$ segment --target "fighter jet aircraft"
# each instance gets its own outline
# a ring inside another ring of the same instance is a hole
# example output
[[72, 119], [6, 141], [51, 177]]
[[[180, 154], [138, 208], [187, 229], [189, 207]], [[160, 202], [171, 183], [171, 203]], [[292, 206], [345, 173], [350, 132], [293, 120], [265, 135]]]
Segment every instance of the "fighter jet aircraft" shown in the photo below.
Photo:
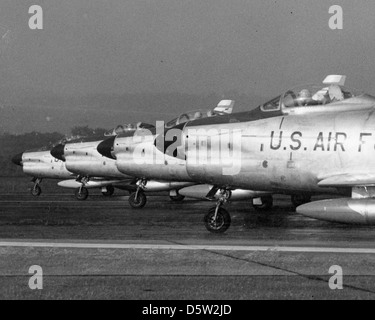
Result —
[[[57, 179], [62, 181], [58, 182], [58, 186], [77, 190], [76, 191], [76, 197], [78, 197], [77, 192], [82, 184], [81, 182], [77, 182], [83, 177], [80, 177], [75, 173], [67, 169], [64, 161], [53, 157], [50, 152], [54, 147], [51, 145], [34, 150], [25, 152], [18, 154], [12, 158], [12, 162], [17, 165], [22, 166], [25, 174], [33, 177], [32, 181], [34, 185], [31, 190], [31, 195], [38, 197], [42, 192], [40, 185], [43, 179]], [[121, 188], [121, 181], [118, 181], [118, 178], [109, 180], [100, 176], [94, 176], [86, 184], [86, 190], [88, 189], [101, 188], [103, 196], [111, 196], [114, 191], [114, 185], [119, 188]], [[59, 146], [63, 143], [67, 143], [67, 141], [82, 140], [90, 141], [90, 139], [97, 140], [98, 136], [93, 134], [91, 138], [85, 137], [67, 137], [56, 143], [55, 144]], [[96, 174], [100, 174], [99, 170]]]
[[[327, 76], [321, 85], [307, 85], [294, 88], [251, 111], [223, 116], [190, 121], [181, 126], [174, 126], [171, 139], [167, 130], [164, 134], [165, 143], [173, 144], [174, 156], [178, 159], [186, 159], [187, 173], [196, 183], [205, 183], [214, 185], [213, 191], [220, 189], [220, 198], [216, 205], [205, 216], [205, 226], [209, 231], [217, 233], [225, 232], [230, 227], [230, 214], [222, 207], [230, 198], [230, 189], [235, 188], [269, 191], [291, 195], [336, 194], [346, 196], [346, 198], [308, 203], [297, 208], [298, 213], [314, 218], [344, 223], [375, 224], [375, 165], [373, 158], [375, 146], [375, 97], [344, 87], [346, 76]], [[171, 152], [161, 144], [156, 144], [160, 150], [167, 154]]]
[[[202, 111], [202, 110], [185, 113], [170, 121], [165, 126], [163, 122], [156, 128], [123, 133], [102, 142], [98, 147], [98, 152], [109, 159], [116, 160], [116, 166], [122, 173], [132, 176], [137, 177], [137, 189], [134, 196], [130, 198], [130, 204], [134, 207], [133, 200], [142, 203], [146, 203], [146, 196], [143, 191], [147, 189], [150, 179], [154, 179], [164, 181], [177, 181], [182, 184], [187, 183], [191, 185], [175, 191], [177, 197], [188, 197], [200, 200], [217, 200], [219, 188], [194, 182], [194, 177], [190, 177], [187, 170], [185, 157], [180, 159], [176, 156], [177, 152], [172, 146], [177, 142], [173, 140], [174, 129], [176, 125], [181, 129], [187, 121], [206, 118], [220, 117], [232, 113], [234, 105], [234, 101], [228, 100], [222, 100], [214, 110]], [[228, 189], [232, 201], [247, 200], [252, 200], [254, 208], [259, 211], [266, 211], [272, 208], [273, 204], [272, 192], [266, 191], [247, 190], [235, 188]], [[292, 196], [292, 201], [295, 206], [310, 201], [310, 195], [302, 194], [296, 194]], [[164, 135], [164, 130], [167, 130], [171, 140], [166, 139]], [[137, 206], [138, 209], [143, 206]]]
[[[75, 193], [77, 200], [86, 200], [89, 193], [88, 188], [103, 187], [103, 195], [109, 194], [113, 194], [114, 187], [132, 192], [129, 198], [130, 205], [135, 208], [140, 208], [146, 205], [147, 198], [139, 196], [139, 182], [133, 176], [122, 173], [117, 168], [115, 160], [107, 158], [100, 154], [97, 150], [98, 146], [103, 142], [103, 138], [100, 140], [97, 137], [89, 139], [81, 139], [57, 145], [51, 150], [51, 155], [57, 159], [64, 162], [67, 169], [77, 175], [77, 179], [59, 182], [59, 186], [72, 188], [76, 189]], [[178, 189], [192, 185], [192, 182], [176, 182], [154, 181], [149, 181], [144, 185], [142, 190], [151, 192], [170, 191], [170, 198], [174, 201], [181, 201], [184, 197], [178, 195]], [[109, 141], [113, 141], [118, 134], [132, 135], [136, 132], [143, 132], [143, 130], [153, 130], [154, 126], [143, 123], [120, 125], [106, 133]]]
[[[146, 196], [144, 192], [150, 188], [151, 180], [166, 181], [173, 186], [178, 186], [173, 189], [176, 200], [186, 196], [207, 200], [206, 193], [201, 192], [209, 186], [191, 186], [196, 184], [186, 171], [186, 163], [185, 159], [177, 159], [172, 155], [165, 155], [155, 147], [155, 138], [159, 131], [164, 132], [165, 129], [172, 128], [177, 125], [180, 126], [192, 119], [200, 119], [208, 117], [215, 117], [224, 114], [232, 113], [234, 105], [234, 101], [228, 100], [223, 100], [212, 110], [187, 112], [170, 121], [165, 125], [163, 122], [157, 127], [121, 133], [114, 137], [108, 139], [99, 144], [97, 150], [101, 155], [106, 157], [116, 165], [119, 171], [130, 176], [136, 177], [137, 181], [137, 188], [129, 199], [131, 206], [141, 208], [146, 202]], [[256, 197], [269, 195], [269, 192], [260, 192], [245, 190], [231, 190], [232, 197], [236, 199], [251, 199]], [[259, 209], [264, 208], [265, 204], [258, 205]], [[269, 206], [269, 202], [265, 205]], [[215, 194], [211, 196], [214, 198]], [[67, 165], [70, 170], [72, 169]]]
[[71, 188], [75, 188], [75, 195], [78, 200], [87, 200], [89, 193], [88, 189], [101, 187], [103, 195], [110, 196], [114, 193], [114, 186], [121, 187], [122, 183], [128, 184], [131, 177], [120, 174], [111, 162], [105, 161], [96, 151], [97, 144], [103, 139], [103, 136], [93, 136], [91, 137], [84, 137], [64, 142], [56, 145], [50, 152], [53, 157], [63, 162], [69, 171], [74, 173], [76, 178], [71, 180], [63, 181], [58, 184], [60, 187]]
[[65, 164], [61, 161], [52, 157], [49, 150], [45, 148], [36, 150], [28, 151], [18, 154], [12, 158], [12, 162], [17, 165], [22, 166], [23, 170], [25, 174], [33, 177], [32, 181], [34, 184], [31, 190], [31, 194], [34, 196], [39, 196], [42, 192], [40, 185], [43, 179], [69, 179], [74, 175], [66, 169]]

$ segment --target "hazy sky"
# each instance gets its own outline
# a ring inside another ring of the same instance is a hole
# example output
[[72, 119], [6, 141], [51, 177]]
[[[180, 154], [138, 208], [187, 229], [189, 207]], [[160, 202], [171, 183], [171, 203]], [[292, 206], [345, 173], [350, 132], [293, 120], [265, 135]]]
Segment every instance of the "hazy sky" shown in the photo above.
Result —
[[[26, 105], [31, 97], [34, 105], [42, 104], [44, 97], [68, 97], [77, 98], [89, 95], [103, 95], [184, 93], [196, 95], [209, 94], [221, 95], [232, 91], [252, 97], [270, 98], [301, 82], [320, 82], [326, 74], [336, 73], [348, 74], [348, 85], [375, 94], [375, 1], [371, 0], [277, 0], [60, 0], [30, 1], [0, 0], [0, 104], [0, 126], [6, 129], [12, 119], [1, 122], [1, 112], [12, 103]], [[341, 5], [344, 11], [344, 29], [332, 31], [328, 26], [329, 7], [335, 4]], [[34, 4], [41, 5], [44, 11], [44, 30], [30, 30], [28, 8]], [[18, 122], [23, 126], [27, 125], [25, 114], [19, 114]], [[29, 112], [39, 112], [37, 106]]]

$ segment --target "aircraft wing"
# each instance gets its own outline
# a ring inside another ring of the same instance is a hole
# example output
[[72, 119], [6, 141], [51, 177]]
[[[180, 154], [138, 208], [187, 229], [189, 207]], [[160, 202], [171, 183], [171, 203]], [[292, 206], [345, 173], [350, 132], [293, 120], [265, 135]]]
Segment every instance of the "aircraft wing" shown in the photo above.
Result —
[[367, 186], [375, 186], [375, 173], [345, 173], [343, 174], [339, 174], [331, 176], [324, 178], [319, 181], [318, 185], [322, 187], [344, 187]]

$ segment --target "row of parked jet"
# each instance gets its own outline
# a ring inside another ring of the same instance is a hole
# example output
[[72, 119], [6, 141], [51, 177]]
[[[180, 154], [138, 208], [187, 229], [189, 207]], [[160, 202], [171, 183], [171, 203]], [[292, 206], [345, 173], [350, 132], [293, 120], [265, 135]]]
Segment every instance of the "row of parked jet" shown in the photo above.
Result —
[[[13, 163], [22, 166], [24, 173], [33, 177], [32, 195], [37, 196], [41, 194], [40, 182], [44, 179], [59, 179], [58, 186], [74, 189], [77, 200], [86, 200], [90, 189], [100, 188], [104, 197], [113, 195], [115, 188], [130, 191], [129, 202], [132, 208], [141, 209], [147, 204], [147, 192], [169, 191], [171, 201], [181, 201], [186, 197], [217, 202], [204, 216], [204, 224], [208, 231], [215, 233], [224, 233], [231, 224], [230, 213], [223, 207], [230, 201], [251, 199], [256, 209], [265, 211], [273, 207], [273, 194], [289, 194], [298, 213], [314, 218], [343, 223], [375, 224], [375, 164], [373, 160], [375, 149], [375, 97], [345, 87], [346, 76], [330, 75], [324, 79], [323, 84], [299, 86], [288, 91], [255, 109], [245, 112], [233, 113], [234, 101], [223, 100], [212, 110], [188, 112], [166, 123], [162, 122], [151, 125], [143, 122], [119, 126], [100, 137], [94, 136], [58, 142], [53, 148], [28, 151], [17, 155], [12, 159]], [[334, 199], [311, 202], [311, 196], [320, 194], [333, 195]]]

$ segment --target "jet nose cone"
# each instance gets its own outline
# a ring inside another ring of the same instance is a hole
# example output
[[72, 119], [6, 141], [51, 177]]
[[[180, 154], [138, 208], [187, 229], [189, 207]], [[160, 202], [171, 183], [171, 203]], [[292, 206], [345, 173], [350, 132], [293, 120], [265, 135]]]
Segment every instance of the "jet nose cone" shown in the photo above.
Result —
[[16, 155], [12, 158], [12, 162], [17, 165], [20, 166], [22, 166], [22, 159], [23, 153], [20, 153]]
[[103, 141], [98, 145], [97, 150], [102, 156], [112, 159], [117, 159], [112, 155], [115, 138], [115, 136]]
[[64, 153], [65, 146], [64, 144], [60, 144], [56, 146], [50, 152], [53, 157], [60, 160], [65, 162], [65, 158]]

